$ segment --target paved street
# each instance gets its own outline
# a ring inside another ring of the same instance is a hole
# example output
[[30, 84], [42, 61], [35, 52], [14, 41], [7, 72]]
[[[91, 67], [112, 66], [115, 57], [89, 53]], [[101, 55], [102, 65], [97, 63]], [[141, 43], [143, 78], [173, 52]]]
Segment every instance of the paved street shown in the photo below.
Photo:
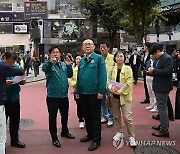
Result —
[[[62, 146], [61, 148], [57, 148], [52, 145], [50, 136], [48, 130], [48, 115], [46, 105], [46, 94], [45, 81], [39, 81], [41, 82], [30, 83], [22, 86], [21, 91], [21, 119], [29, 119], [34, 121], [33, 125], [20, 130], [19, 132], [21, 141], [26, 143], [27, 147], [25, 149], [21, 149], [15, 148], [10, 146], [9, 139], [9, 132], [7, 138], [7, 154], [55, 154], [61, 153], [66, 154], [73, 154], [75, 153], [80, 154], [91, 153], [86, 150], [90, 146], [90, 142], [86, 143], [80, 143], [79, 140], [82, 137], [86, 135], [85, 130], [78, 129], [78, 120], [76, 114], [76, 105], [71, 94], [72, 90], [70, 87], [69, 93], [70, 103], [69, 120], [69, 124], [70, 132], [76, 137], [75, 140], [72, 140], [59, 137]], [[151, 117], [153, 114], [145, 110], [146, 104], [142, 104], [138, 103], [144, 99], [143, 88], [143, 83], [141, 82], [134, 86], [133, 97], [133, 115], [136, 132], [136, 140], [141, 141], [175, 141], [175, 146], [172, 147], [180, 151], [180, 136], [179, 131], [180, 119], [170, 123], [170, 139], [163, 138], [159, 138], [151, 136], [151, 133], [154, 131], [150, 128], [154, 125], [158, 125], [158, 121], [153, 120]], [[102, 126], [102, 143], [100, 147], [92, 153], [99, 153], [114, 154], [118, 153], [123, 152], [127, 154], [134, 154], [133, 149], [126, 144], [120, 149], [116, 150], [112, 145], [112, 138], [115, 133], [115, 128], [107, 128], [104, 123]], [[174, 107], [174, 100], [175, 90], [171, 92], [171, 99]], [[128, 138], [126, 130], [124, 128], [125, 138], [126, 142]], [[58, 119], [58, 127], [60, 128], [59, 117]]]

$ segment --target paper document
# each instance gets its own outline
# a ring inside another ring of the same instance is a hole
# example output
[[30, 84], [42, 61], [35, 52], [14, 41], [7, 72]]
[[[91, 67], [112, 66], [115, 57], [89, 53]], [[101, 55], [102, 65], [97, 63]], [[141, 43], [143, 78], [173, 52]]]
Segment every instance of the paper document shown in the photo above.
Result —
[[25, 80], [25, 76], [16, 76], [13, 80], [13, 84], [15, 84], [21, 82], [23, 80]]
[[116, 89], [116, 90], [120, 90], [123, 85], [124, 84], [122, 84], [118, 82], [113, 81], [111, 80], [109, 84], [109, 87], [107, 87], [111, 90]]

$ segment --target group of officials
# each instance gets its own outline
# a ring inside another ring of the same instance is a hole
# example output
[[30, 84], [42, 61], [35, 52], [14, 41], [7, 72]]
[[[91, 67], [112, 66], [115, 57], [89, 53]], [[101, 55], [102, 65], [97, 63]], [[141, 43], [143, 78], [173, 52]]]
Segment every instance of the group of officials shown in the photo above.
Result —
[[[118, 51], [114, 56], [108, 53], [109, 45], [103, 41], [100, 45], [101, 55], [99, 55], [94, 52], [95, 46], [93, 40], [87, 39], [82, 44], [84, 55], [79, 62], [76, 71], [75, 83], [73, 83], [75, 100], [79, 103], [79, 109], [82, 113], [81, 117], [85, 123], [87, 134], [86, 136], [80, 139], [80, 142], [85, 142], [92, 141], [91, 145], [88, 148], [89, 152], [95, 150], [100, 146], [101, 140], [101, 123], [107, 121], [108, 127], [111, 127], [114, 123], [117, 131], [112, 140], [119, 140], [123, 141], [124, 136], [122, 131], [121, 112], [128, 131], [130, 146], [136, 146], [135, 138], [135, 134], [132, 116], [132, 91], [133, 75], [131, 67], [124, 64], [126, 57], [123, 52]], [[69, 132], [68, 125], [68, 114], [69, 110], [68, 89], [68, 78], [73, 78], [72, 58], [71, 54], [67, 54], [63, 62], [61, 60], [61, 50], [56, 46], [49, 49], [49, 59], [43, 65], [42, 69], [45, 73], [47, 81], [46, 83], [47, 91], [47, 96], [46, 100], [49, 117], [49, 130], [53, 145], [57, 147], [61, 147], [61, 144], [58, 138], [57, 131], [57, 125], [56, 121], [58, 109], [61, 115], [61, 120], [62, 126], [61, 133], [61, 137], [72, 139], [76, 138]], [[16, 57], [13, 52], [6, 52], [4, 58], [4, 59], [0, 64], [0, 153], [5, 154], [6, 130], [6, 118], [11, 117], [10, 118], [10, 125], [11, 145], [21, 148], [25, 148], [25, 145], [19, 141], [18, 135], [20, 106], [19, 103], [19, 93], [20, 89], [19, 84], [25, 84], [25, 80], [17, 84], [12, 83], [13, 76], [19, 76], [24, 74], [24, 70], [17, 68], [14, 64]], [[149, 54], [151, 54], [158, 60], [156, 68], [149, 67], [146, 72], [150, 75], [154, 75], [153, 84], [153, 89], [155, 93], [157, 101], [157, 105], [160, 117], [160, 125], [157, 127], [153, 127], [158, 131], [152, 134], [159, 137], [169, 137], [168, 127], [167, 104], [167, 98], [172, 87], [172, 58], [162, 51], [162, 48], [155, 42], [151, 47]], [[109, 84], [113, 80], [122, 84], [121, 90], [117, 88], [109, 89]], [[107, 97], [109, 98], [109, 108], [105, 105]], [[9, 97], [6, 98], [6, 90]], [[101, 119], [101, 109], [102, 111], [102, 115], [103, 119]], [[13, 117], [14, 114], [18, 117]], [[5, 118], [5, 110], [6, 112], [6, 116]]]

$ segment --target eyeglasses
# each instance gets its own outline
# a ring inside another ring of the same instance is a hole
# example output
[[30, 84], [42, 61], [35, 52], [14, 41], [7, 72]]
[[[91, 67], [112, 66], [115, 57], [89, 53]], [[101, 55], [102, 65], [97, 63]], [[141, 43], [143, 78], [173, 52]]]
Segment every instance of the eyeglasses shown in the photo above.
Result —
[[90, 43], [86, 43], [82, 45], [85, 46], [90, 46], [95, 45]]

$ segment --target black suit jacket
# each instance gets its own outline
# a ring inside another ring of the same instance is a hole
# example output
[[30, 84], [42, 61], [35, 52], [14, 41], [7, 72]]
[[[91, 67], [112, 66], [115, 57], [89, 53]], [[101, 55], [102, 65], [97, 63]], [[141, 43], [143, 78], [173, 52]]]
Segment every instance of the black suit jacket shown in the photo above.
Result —
[[[147, 60], [148, 62], [150, 58], [150, 54], [149, 53], [144, 63], [144, 58], [143, 59], [141, 62], [141, 70], [146, 70], [146, 66]], [[144, 57], [145, 57], [145, 51], [144, 53]]]
[[164, 53], [159, 59], [158, 63], [157, 64], [156, 68], [154, 68], [153, 73], [154, 78], [153, 79], [153, 88], [154, 92], [161, 93], [165, 93], [170, 92], [173, 88], [172, 80], [173, 66], [173, 61], [171, 57], [171, 56], [166, 53]]
[[[136, 63], [136, 67], [139, 68], [141, 63], [141, 60], [139, 55], [137, 55]], [[133, 63], [134, 55], [131, 55], [129, 62], [131, 67], [133, 66]]]

